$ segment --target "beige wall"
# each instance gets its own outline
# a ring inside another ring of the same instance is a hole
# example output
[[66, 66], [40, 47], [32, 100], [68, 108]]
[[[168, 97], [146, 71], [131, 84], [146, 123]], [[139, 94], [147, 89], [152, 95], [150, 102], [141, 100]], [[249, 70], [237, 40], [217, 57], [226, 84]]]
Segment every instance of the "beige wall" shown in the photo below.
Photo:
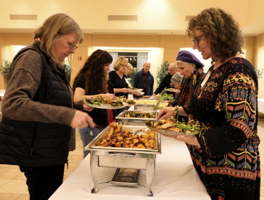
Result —
[[[167, 34], [182, 34], [185, 30], [187, 26], [186, 15], [196, 15], [206, 8], [213, 7], [217, 7], [231, 13], [244, 30], [243, 33], [247, 33], [246, 29], [252, 29], [252, 24], [259, 23], [261, 27], [263, 25], [257, 21], [261, 20], [263, 22], [264, 14], [263, 10], [264, 6], [264, 0], [244, 0], [240, 1], [236, 0], [187, 0], [113, 0], [55, 0], [36, 1], [30, 0], [1, 0], [2, 8], [0, 14], [0, 29], [4, 29], [18, 31], [27, 31], [36, 29], [49, 16], [59, 12], [66, 13], [75, 19], [83, 30], [87, 33], [91, 34], [106, 33], [114, 33], [118, 34], [122, 33], [132, 34], [130, 33]], [[137, 21], [128, 21], [124, 20], [108, 21], [108, 15], [137, 15]], [[37, 20], [10, 20], [9, 14], [16, 14], [20, 15], [31, 14], [37, 14]], [[233, 9], [239, 7], [239, 9]]]
[[[90, 47], [98, 46], [111, 47], [119, 47], [150, 48], [162, 48], [164, 52], [162, 61], [166, 60], [169, 62], [174, 62], [177, 54], [181, 48], [185, 48], [193, 46], [190, 40], [187, 36], [181, 35], [126, 35], [104, 34], [85, 34], [85, 39], [83, 43], [79, 45], [79, 47], [73, 56], [72, 63], [73, 69], [71, 79], [71, 83], [78, 72], [83, 65], [87, 57], [92, 52], [89, 52]], [[0, 46], [17, 45], [27, 45], [32, 43], [33, 39], [33, 34], [21, 33], [0, 33]], [[256, 53], [258, 48], [264, 45], [264, 33], [256, 37], [246, 37], [244, 49], [246, 49], [246, 56], [248, 60], [254, 64], [256, 63]], [[0, 75], [0, 89], [5, 89], [6, 83], [2, 75]], [[6, 58], [2, 57], [3, 53], [4, 52], [0, 52], [0, 57], [1, 61]], [[161, 63], [156, 63], [156, 66], [160, 66]], [[79, 60], [78, 57], [82, 57], [82, 60]]]

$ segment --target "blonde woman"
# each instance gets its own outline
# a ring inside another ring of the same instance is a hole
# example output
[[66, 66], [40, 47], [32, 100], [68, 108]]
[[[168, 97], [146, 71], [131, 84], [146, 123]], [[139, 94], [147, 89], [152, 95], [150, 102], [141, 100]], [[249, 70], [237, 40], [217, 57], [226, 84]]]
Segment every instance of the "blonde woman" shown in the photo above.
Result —
[[[2, 105], [2, 122], [0, 126], [1, 145], [0, 154], [0, 163], [5, 164], [18, 165], [26, 177], [30, 199], [47, 200], [63, 182], [64, 166], [68, 161], [68, 150], [72, 150], [76, 147], [68, 144], [74, 144], [74, 128], [90, 126], [94, 126], [93, 120], [87, 113], [73, 109], [74, 102], [71, 89], [62, 68], [64, 60], [69, 55], [74, 53], [78, 43], [82, 43], [83, 39], [83, 34], [78, 24], [68, 15], [59, 13], [51, 16], [44, 22], [42, 26], [35, 31], [35, 43], [21, 50], [14, 58], [10, 70], [11, 74], [9, 83], [6, 90]], [[80, 109], [83, 109], [83, 104], [80, 104]]]
[[116, 96], [123, 96], [127, 98], [128, 97], [128, 93], [139, 95], [141, 95], [137, 92], [133, 91], [129, 88], [128, 82], [126, 80], [127, 77], [126, 74], [125, 74], [128, 63], [128, 61], [125, 57], [121, 56], [115, 61], [113, 67], [114, 71], [110, 71], [109, 74], [109, 81], [113, 84], [115, 95]]
[[[140, 93], [135, 91], [132, 91], [129, 87], [127, 79], [126, 81], [127, 76], [125, 74], [126, 68], [128, 64], [128, 60], [124, 57], [122, 56], [118, 58], [117, 59], [114, 63], [113, 67], [114, 71], [110, 71], [109, 74], [109, 81], [113, 84], [115, 96], [123, 96], [128, 99], [128, 95], [129, 93], [133, 94], [140, 95]], [[125, 109], [120, 109], [114, 110], [114, 117], [115, 117], [124, 110], [126, 109], [124, 108]]]

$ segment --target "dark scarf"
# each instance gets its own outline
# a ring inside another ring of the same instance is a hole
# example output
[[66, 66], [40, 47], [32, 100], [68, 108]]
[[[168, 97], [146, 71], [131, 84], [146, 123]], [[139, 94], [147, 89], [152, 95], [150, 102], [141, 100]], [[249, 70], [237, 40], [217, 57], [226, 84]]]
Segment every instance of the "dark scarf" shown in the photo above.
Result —
[[193, 71], [193, 73], [192, 77], [188, 79], [184, 78], [181, 84], [180, 94], [179, 94], [177, 99], [176, 100], [176, 105], [183, 106], [189, 106], [191, 102], [192, 97], [194, 93], [200, 78], [202, 78], [204, 74], [203, 72], [203, 68], [198, 68]]

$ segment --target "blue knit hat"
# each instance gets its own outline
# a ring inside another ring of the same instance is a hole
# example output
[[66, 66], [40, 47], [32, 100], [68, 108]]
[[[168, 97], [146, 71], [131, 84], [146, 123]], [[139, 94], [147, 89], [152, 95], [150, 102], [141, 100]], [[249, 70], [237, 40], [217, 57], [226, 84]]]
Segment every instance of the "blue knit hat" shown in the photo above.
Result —
[[196, 68], [200, 68], [204, 66], [204, 64], [200, 62], [200, 60], [192, 53], [188, 51], [184, 50], [183, 50], [179, 52], [176, 58], [176, 62], [178, 60], [185, 62], [192, 63], [196, 65]]
[[171, 81], [171, 83], [176, 83], [181, 84], [181, 82], [183, 78], [183, 77], [180, 73], [176, 73], [172, 76]]

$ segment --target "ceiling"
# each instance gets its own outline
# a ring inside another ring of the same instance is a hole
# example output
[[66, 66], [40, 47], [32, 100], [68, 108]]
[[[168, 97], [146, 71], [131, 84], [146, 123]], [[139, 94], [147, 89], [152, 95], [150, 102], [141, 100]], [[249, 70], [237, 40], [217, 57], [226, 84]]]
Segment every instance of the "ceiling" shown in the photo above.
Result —
[[[160, 30], [158, 29], [154, 30], [154, 29], [150, 30], [146, 29], [147, 30], [141, 29], [128, 29], [130, 30], [122, 29], [113, 29], [107, 28], [109, 29], [82, 29], [84, 33], [91, 34], [130, 34], [151, 35], [185, 35], [185, 33], [186, 29], [182, 28], [183, 29]], [[247, 26], [241, 28], [243, 35], [248, 36], [255, 36], [264, 33], [264, 18], [254, 22]], [[0, 28], [0, 32], [5, 33], [33, 33], [35, 29], [27, 28]]]
[[[49, 16], [55, 13], [61, 12], [66, 13], [76, 20], [85, 33], [96, 34], [137, 34], [160, 35], [184, 35], [188, 22], [186, 18], [197, 15], [202, 10], [209, 7], [218, 7], [233, 15], [235, 19], [240, 25], [243, 35], [248, 36], [255, 36], [264, 33], [264, 0], [209, 0], [131, 0], [74, 0], [74, 4], [72, 0], [47, 0], [43, 1], [37, 0], [0, 0], [5, 9], [2, 9], [0, 13], [0, 32], [27, 33], [31, 33]], [[36, 15], [35, 19], [10, 19], [14, 15], [18, 15], [22, 16], [29, 15]], [[125, 20], [108, 20], [113, 15], [117, 17], [124, 16], [122, 17], [132, 16], [132, 18]]]

